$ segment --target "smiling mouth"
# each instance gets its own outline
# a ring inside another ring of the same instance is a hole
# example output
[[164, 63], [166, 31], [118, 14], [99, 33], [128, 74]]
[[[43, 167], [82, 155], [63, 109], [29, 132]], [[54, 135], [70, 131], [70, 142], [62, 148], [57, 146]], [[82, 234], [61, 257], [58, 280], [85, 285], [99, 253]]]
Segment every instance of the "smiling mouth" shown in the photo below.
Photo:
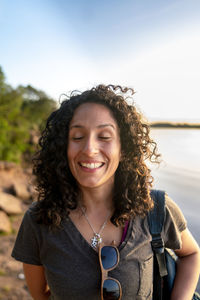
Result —
[[80, 166], [83, 167], [90, 169], [96, 169], [101, 167], [105, 164], [103, 163], [79, 163]]

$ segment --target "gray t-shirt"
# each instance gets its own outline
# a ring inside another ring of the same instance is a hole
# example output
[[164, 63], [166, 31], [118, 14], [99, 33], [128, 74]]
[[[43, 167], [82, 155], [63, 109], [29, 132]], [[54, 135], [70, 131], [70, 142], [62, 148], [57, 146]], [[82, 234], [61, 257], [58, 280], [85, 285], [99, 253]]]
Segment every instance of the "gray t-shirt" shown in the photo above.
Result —
[[[47, 226], [36, 223], [34, 212], [34, 203], [25, 214], [18, 234], [12, 254], [14, 258], [22, 262], [35, 265], [41, 265], [44, 267], [47, 281], [51, 291], [50, 300], [83, 300], [87, 299], [96, 300], [100, 300], [101, 273], [99, 264], [98, 255], [79, 232], [69, 217], [62, 222], [62, 229], [52, 232], [48, 230]], [[148, 227], [147, 218], [137, 217], [130, 221], [126, 237], [122, 244], [119, 246], [120, 260], [119, 264], [116, 269], [109, 272], [109, 276], [113, 277], [119, 280], [122, 286], [123, 300], [130, 300], [134, 299], [141, 300], [148, 300], [152, 299], [153, 263], [153, 255], [151, 247], [151, 237]], [[186, 228], [186, 222], [180, 210], [174, 202], [166, 195], [166, 216], [164, 228], [162, 234], [166, 247], [173, 249], [181, 249], [180, 233]]]

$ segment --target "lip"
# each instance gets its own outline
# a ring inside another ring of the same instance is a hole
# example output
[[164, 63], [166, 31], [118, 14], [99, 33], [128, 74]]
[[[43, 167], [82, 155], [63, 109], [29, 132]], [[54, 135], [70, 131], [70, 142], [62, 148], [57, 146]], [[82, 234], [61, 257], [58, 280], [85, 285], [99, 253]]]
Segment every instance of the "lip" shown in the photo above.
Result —
[[78, 164], [81, 170], [85, 171], [86, 172], [92, 173], [95, 172], [100, 169], [105, 165], [105, 163], [101, 161], [102, 162], [98, 161], [90, 161], [92, 160], [88, 161], [89, 160], [85, 161], [82, 161], [78, 162]]
[[94, 163], [105, 163], [103, 161], [93, 160], [81, 160], [77, 163], [81, 164], [79, 163], [87, 163], [89, 164]]

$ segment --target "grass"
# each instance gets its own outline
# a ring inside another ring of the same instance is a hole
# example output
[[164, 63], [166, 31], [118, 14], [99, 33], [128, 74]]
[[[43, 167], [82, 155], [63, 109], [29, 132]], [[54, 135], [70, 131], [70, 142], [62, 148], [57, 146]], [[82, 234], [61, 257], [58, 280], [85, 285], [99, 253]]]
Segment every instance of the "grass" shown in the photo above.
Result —
[[2, 287], [2, 291], [7, 293], [11, 291], [11, 287], [8, 285], [6, 285]]
[[6, 274], [5, 270], [4, 269], [0, 269], [0, 276], [5, 276]]
[[10, 234], [11, 233], [5, 233], [7, 232], [0, 231], [0, 236], [6, 236]]
[[[10, 232], [6, 232], [0, 231], [0, 236], [7, 236], [11, 234], [16, 234], [16, 230], [11, 227], [11, 231]], [[16, 220], [16, 216], [9, 216], [9, 221], [10, 219], [11, 224]]]
[[0, 231], [0, 236], [7, 236], [11, 234], [12, 232], [12, 231], [8, 233], [9, 232], [6, 232]]
[[11, 216], [10, 214], [9, 219], [11, 223], [15, 221], [16, 220], [16, 216]]

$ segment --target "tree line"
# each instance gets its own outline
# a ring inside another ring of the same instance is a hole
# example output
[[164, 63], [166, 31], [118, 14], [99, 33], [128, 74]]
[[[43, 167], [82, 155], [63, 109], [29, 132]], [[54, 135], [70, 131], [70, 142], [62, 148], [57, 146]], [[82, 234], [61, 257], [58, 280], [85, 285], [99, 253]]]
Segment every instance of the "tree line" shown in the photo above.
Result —
[[24, 86], [21, 85], [16, 88], [14, 88], [10, 85], [6, 83], [6, 79], [3, 71], [0, 65], [0, 160], [16, 162], [17, 163], [30, 163], [32, 155], [36, 147], [36, 141], [41, 132], [44, 127], [44, 124], [49, 114], [56, 109], [57, 105], [56, 101], [48, 96], [47, 96], [45, 92], [35, 88], [30, 85]]

